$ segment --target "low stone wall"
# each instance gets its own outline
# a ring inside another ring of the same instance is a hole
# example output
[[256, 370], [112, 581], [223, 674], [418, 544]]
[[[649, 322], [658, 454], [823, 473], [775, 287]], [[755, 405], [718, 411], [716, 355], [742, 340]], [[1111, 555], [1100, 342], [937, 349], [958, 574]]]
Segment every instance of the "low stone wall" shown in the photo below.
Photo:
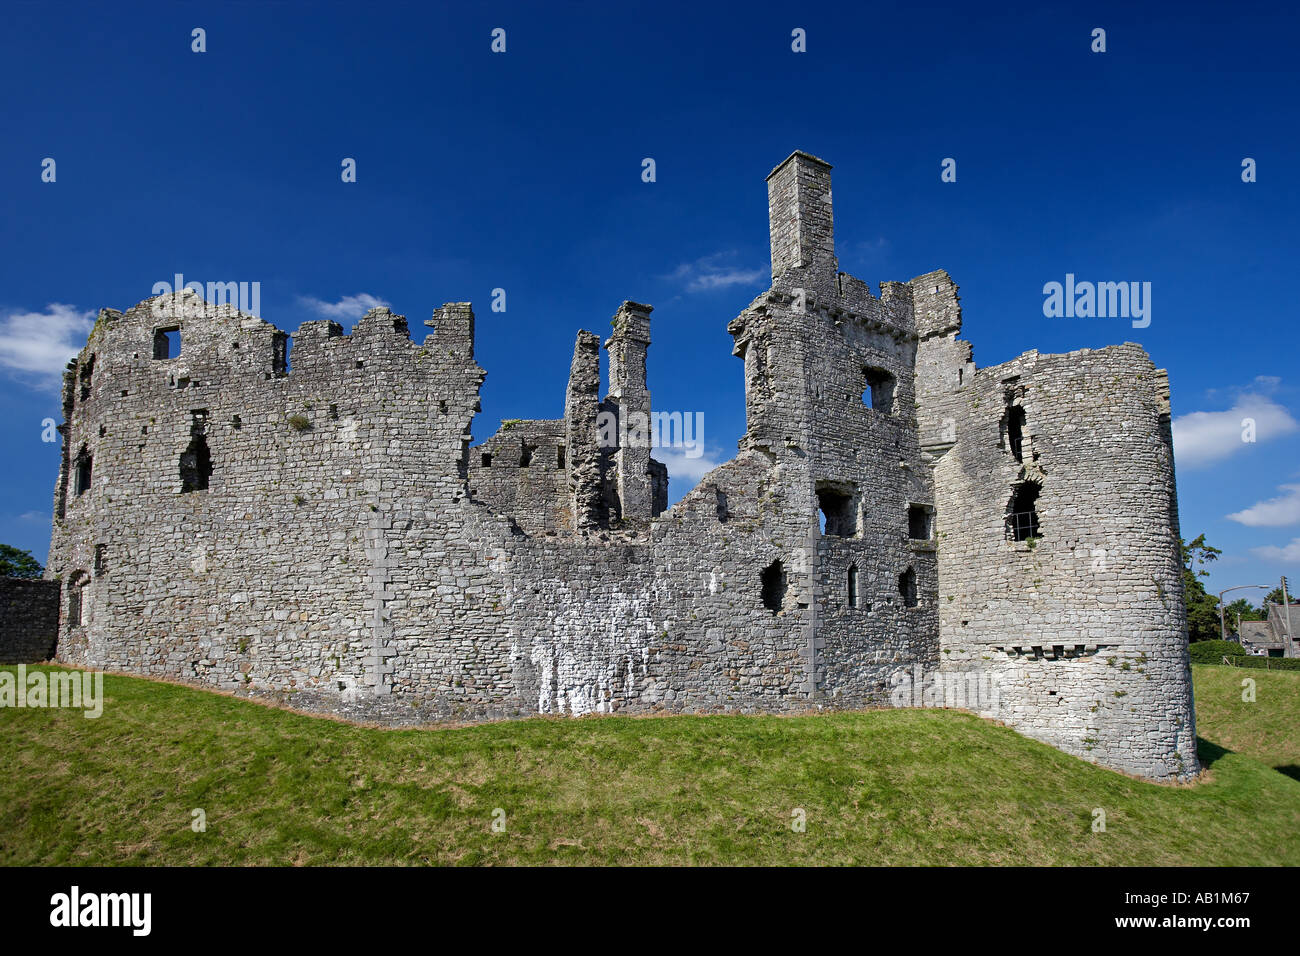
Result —
[[0, 577], [0, 664], [35, 663], [53, 658], [58, 634], [60, 587], [58, 582], [5, 577]]

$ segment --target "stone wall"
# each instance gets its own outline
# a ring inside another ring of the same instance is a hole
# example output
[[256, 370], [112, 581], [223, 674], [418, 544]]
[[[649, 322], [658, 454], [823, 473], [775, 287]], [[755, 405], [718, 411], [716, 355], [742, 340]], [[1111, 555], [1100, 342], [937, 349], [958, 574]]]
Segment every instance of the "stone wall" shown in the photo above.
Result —
[[6, 577], [0, 577], [0, 664], [34, 663], [48, 660], [54, 656], [58, 634], [59, 616], [59, 587], [58, 582]]
[[763, 450], [780, 462], [789, 476], [786, 492], [803, 521], [792, 533], [800, 547], [787, 567], [792, 577], [792, 600], [810, 609], [815, 635], [816, 699], [842, 706], [882, 702], [888, 698], [890, 676], [901, 667], [937, 660], [937, 566], [930, 534], [914, 540], [909, 533], [909, 510], [915, 506], [933, 512], [933, 494], [917, 441], [913, 380], [915, 345], [909, 299], [892, 288], [883, 300], [872, 296], [864, 284], [847, 276], [819, 274], [816, 269], [792, 268], [729, 326], [745, 359], [748, 430], [741, 447]]
[[[1164, 778], [1195, 770], [1165, 380], [1136, 345], [1050, 358], [1031, 353], [996, 369], [977, 370], [961, 331], [957, 288], [942, 271], [872, 289], [837, 269], [828, 163], [796, 152], [768, 176], [773, 285], [729, 324], [743, 366], [747, 427], [736, 458], [713, 470], [669, 510], [666, 472], [635, 427], [652, 411], [646, 370], [651, 307], [625, 301], [611, 323], [609, 392], [600, 398], [599, 337], [579, 332], [560, 419], [508, 420], [486, 443], [469, 447], [484, 371], [474, 362], [473, 313], [466, 302], [437, 309], [426, 341], [413, 343], [404, 317], [372, 309], [347, 336], [336, 323], [308, 322], [292, 338], [262, 320], [181, 292], [102, 314], [65, 378], [64, 446], [48, 575], [63, 582], [59, 656], [73, 663], [188, 680], [352, 716], [392, 722], [594, 712], [786, 712], [887, 702], [900, 670], [975, 669], [1008, 685], [999, 716], [1027, 733], [1111, 766]], [[1041, 529], [1032, 542], [1004, 539], [1005, 509], [1014, 484], [1038, 481]], [[1027, 416], [1017, 461], [1008, 449], [1011, 409]], [[601, 422], [618, 422], [612, 442]]]
[[[1197, 770], [1166, 377], [1138, 346], [1131, 344], [1048, 357], [1032, 352], [1010, 362], [957, 378], [951, 371], [968, 368], [967, 355], [950, 341], [933, 340], [921, 349], [936, 352], [923, 363], [933, 400], [931, 414], [945, 420], [922, 429], [941, 438], [927, 448], [933, 453], [939, 527], [939, 627], [945, 669], [982, 669], [997, 681], [998, 702], [980, 711], [1001, 718], [1023, 732], [1080, 756], [1144, 776], [1184, 778]], [[1029, 484], [1039, 490], [1029, 526], [1020, 510], [1021, 541], [1007, 525], [1017, 487]], [[946, 386], [949, 400], [937, 398]]]
[[572, 531], [572, 503], [568, 500], [567, 440], [564, 420], [506, 421], [491, 439], [471, 449], [468, 462], [469, 487], [473, 497], [487, 504], [496, 512], [509, 516], [523, 532], [530, 535], [554, 534]]
[[[82, 355], [66, 377], [64, 441], [74, 452], [59, 480], [49, 571], [66, 581], [61, 656], [72, 662], [211, 682], [229, 688], [252, 686], [285, 691], [324, 686], [344, 695], [390, 693], [402, 680], [391, 671], [393, 649], [401, 639], [399, 617], [418, 594], [421, 633], [449, 628], [466, 613], [464, 595], [449, 593], [483, 570], [480, 556], [460, 541], [466, 492], [461, 470], [483, 372], [472, 360], [472, 313], [456, 303], [435, 312], [436, 332], [420, 347], [411, 341], [403, 318], [381, 309], [367, 314], [348, 337], [333, 323], [306, 323], [295, 337], [285, 365], [275, 329], [262, 321], [181, 293], [146, 301], [126, 313], [102, 312]], [[155, 359], [154, 330], [181, 327], [180, 356]], [[207, 487], [186, 490], [186, 464], [202, 445]], [[428, 547], [411, 557], [413, 521], [436, 515]], [[67, 617], [73, 587], [79, 589], [84, 610], [82, 623]], [[89, 485], [79, 492], [77, 460], [90, 460]]]

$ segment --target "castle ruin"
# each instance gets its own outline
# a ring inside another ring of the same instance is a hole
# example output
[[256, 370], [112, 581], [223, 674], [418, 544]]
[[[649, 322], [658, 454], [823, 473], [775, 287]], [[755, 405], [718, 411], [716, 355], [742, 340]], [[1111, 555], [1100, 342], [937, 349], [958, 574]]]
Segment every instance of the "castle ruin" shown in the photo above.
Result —
[[[652, 413], [646, 372], [651, 306], [623, 302], [608, 337], [609, 393], [600, 396], [599, 337], [579, 331], [561, 418], [510, 422], [479, 446], [470, 431], [485, 373], [474, 361], [474, 317], [468, 302], [436, 309], [422, 345], [412, 341], [405, 317], [375, 308], [347, 334], [333, 321], [307, 322], [290, 337], [259, 318], [184, 290], [104, 312], [64, 377], [64, 440], [47, 577], [60, 583], [59, 659], [76, 665], [162, 677], [287, 700], [297, 707], [392, 723], [552, 714], [791, 712], [888, 704], [903, 675], [935, 673], [993, 681], [998, 699], [974, 709], [1084, 759], [1152, 779], [1188, 778], [1197, 768], [1166, 376], [1134, 343], [1052, 356], [1030, 352], [999, 366], [977, 369], [961, 328], [958, 288], [942, 270], [879, 288], [839, 271], [834, 247], [829, 164], [796, 151], [768, 176], [772, 285], [728, 325], [743, 364], [747, 428], [736, 455], [668, 509], [668, 475], [634, 425]], [[624, 425], [612, 447], [597, 425], [603, 415]]]

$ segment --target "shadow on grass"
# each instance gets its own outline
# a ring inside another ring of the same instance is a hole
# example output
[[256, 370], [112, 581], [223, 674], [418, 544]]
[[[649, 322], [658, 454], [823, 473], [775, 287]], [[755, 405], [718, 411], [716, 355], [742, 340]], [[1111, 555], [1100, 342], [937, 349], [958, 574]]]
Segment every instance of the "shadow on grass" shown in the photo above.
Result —
[[1219, 759], [1233, 752], [1198, 736], [1197, 741], [1197, 751], [1202, 767], [1208, 769]]
[[[1209, 768], [1220, 758], [1234, 752], [1198, 736], [1198, 756], [1203, 768]], [[1289, 764], [1272, 768], [1278, 772], [1292, 779], [1300, 781], [1300, 765], [1294, 764]]]

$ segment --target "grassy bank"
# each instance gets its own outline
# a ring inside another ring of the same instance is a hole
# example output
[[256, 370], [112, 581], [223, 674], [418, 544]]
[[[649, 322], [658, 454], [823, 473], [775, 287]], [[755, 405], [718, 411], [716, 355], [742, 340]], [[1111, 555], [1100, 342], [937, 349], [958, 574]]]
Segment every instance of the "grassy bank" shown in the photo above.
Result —
[[[1296, 779], [1300, 779], [1300, 671], [1262, 671], [1218, 665], [1195, 665], [1193, 669], [1199, 734], [1230, 750], [1248, 755]], [[1243, 700], [1243, 681], [1254, 681], [1254, 702]]]
[[[1239, 707], [1241, 671], [1197, 667], [1198, 729], [1211, 778], [1194, 786], [1158, 786], [1100, 769], [988, 722], [957, 712], [893, 710], [805, 717], [713, 717], [540, 719], [437, 731], [376, 731], [286, 712], [198, 690], [121, 677], [106, 677], [104, 716], [94, 721], [68, 710], [0, 709], [0, 862], [7, 864], [541, 864], [1300, 864], [1300, 783], [1272, 768], [1296, 763], [1296, 674], [1257, 672], [1258, 702]], [[1095, 807], [1106, 811], [1106, 832], [1092, 832]], [[196, 808], [206, 813], [206, 832], [190, 828]], [[505, 833], [491, 829], [496, 808], [505, 813]], [[806, 813], [806, 832], [790, 827], [796, 810]]]

